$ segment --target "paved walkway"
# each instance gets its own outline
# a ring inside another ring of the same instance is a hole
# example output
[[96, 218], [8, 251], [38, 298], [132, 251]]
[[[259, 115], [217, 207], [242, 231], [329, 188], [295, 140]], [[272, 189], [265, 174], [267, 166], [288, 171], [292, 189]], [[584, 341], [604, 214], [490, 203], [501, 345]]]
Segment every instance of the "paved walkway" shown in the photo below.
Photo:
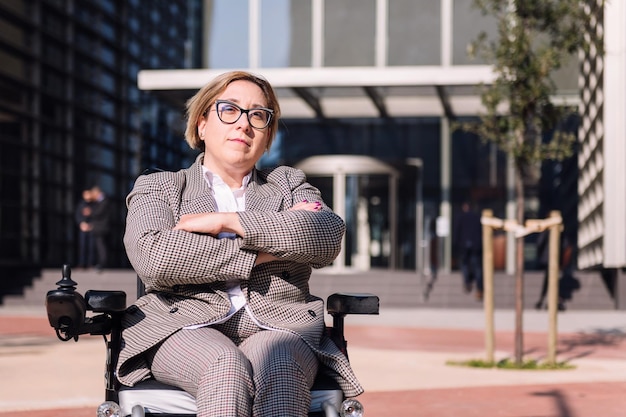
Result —
[[[530, 371], [482, 369], [453, 366], [447, 362], [484, 358], [484, 316], [481, 310], [392, 309], [382, 310], [380, 316], [351, 316], [347, 318], [346, 327], [351, 363], [366, 389], [360, 400], [365, 404], [367, 417], [416, 416], [439, 417], [621, 417], [626, 415], [626, 315], [618, 311], [569, 311], [559, 314], [558, 358], [573, 365], [576, 369], [552, 371]], [[92, 417], [103, 396], [104, 345], [100, 337], [84, 336], [79, 343], [57, 341], [42, 309], [0, 308], [0, 395], [0, 417]], [[544, 359], [546, 354], [548, 318], [546, 312], [528, 311], [524, 315], [524, 345], [526, 358]], [[513, 330], [514, 313], [503, 309], [495, 314], [497, 359], [512, 357], [514, 342]]]

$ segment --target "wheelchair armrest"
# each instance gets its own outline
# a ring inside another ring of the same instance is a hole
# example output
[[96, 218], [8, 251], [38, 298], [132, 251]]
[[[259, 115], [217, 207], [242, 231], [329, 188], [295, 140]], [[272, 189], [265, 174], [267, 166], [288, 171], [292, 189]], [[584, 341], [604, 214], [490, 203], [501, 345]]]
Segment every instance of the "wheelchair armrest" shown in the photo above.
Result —
[[126, 309], [126, 294], [124, 291], [104, 290], [88, 290], [85, 294], [86, 309], [95, 312], [101, 312], [108, 313], [121, 312]]
[[344, 337], [344, 319], [347, 314], [368, 314], [375, 315], [379, 314], [379, 297], [375, 295], [367, 293], [334, 293], [327, 298], [327, 311], [333, 318], [333, 324], [330, 330], [330, 337], [339, 349], [347, 356], [347, 342]]
[[334, 293], [327, 298], [327, 310], [330, 315], [364, 314], [371, 314], [375, 315], [379, 314], [379, 298], [375, 295], [367, 293]]

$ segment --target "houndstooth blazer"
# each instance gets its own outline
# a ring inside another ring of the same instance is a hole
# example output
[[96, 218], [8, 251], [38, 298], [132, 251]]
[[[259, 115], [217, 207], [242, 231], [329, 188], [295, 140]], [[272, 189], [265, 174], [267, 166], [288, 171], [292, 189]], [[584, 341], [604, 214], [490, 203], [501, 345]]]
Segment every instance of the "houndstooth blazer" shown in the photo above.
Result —
[[[225, 317], [230, 308], [225, 281], [237, 279], [256, 318], [267, 327], [296, 332], [316, 353], [324, 369], [338, 381], [346, 396], [357, 396], [363, 391], [346, 358], [324, 333], [324, 301], [310, 294], [308, 283], [312, 269], [329, 265], [338, 255], [345, 226], [343, 220], [323, 204], [319, 190], [308, 184], [301, 170], [281, 166], [272, 170], [255, 170], [246, 190], [246, 211], [238, 213], [246, 238], [218, 239], [209, 235], [172, 230], [182, 215], [216, 211], [216, 206], [202, 172], [203, 153], [189, 168], [174, 172], [161, 172], [140, 176], [127, 198], [128, 213], [124, 242], [129, 260], [146, 287], [147, 294], [130, 306], [123, 318], [122, 348], [117, 366], [117, 377], [122, 384], [131, 386], [152, 376], [142, 354], [181, 328], [195, 324], [216, 322]], [[320, 212], [286, 210], [302, 200], [322, 202], [323, 208]], [[258, 250], [275, 255], [280, 260], [254, 266]]]

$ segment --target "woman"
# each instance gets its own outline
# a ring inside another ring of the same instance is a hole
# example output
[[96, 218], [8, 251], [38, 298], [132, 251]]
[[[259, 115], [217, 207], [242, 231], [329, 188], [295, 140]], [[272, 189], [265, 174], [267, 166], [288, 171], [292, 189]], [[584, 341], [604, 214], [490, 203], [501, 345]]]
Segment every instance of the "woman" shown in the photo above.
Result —
[[307, 183], [302, 171], [284, 166], [269, 170], [257, 170], [254, 165], [270, 146], [277, 130], [280, 109], [273, 89], [266, 80], [246, 72], [236, 71], [218, 76], [187, 102], [186, 139], [189, 145], [202, 151], [193, 165], [178, 172], [161, 172], [139, 177], [127, 199], [128, 217], [124, 241], [129, 259], [148, 290], [125, 314], [122, 349], [118, 365], [118, 380], [127, 386], [151, 378], [182, 388], [195, 396], [199, 416], [306, 416], [310, 403], [309, 390], [320, 367], [336, 378], [347, 396], [359, 395], [362, 390], [345, 357], [323, 333], [324, 325], [323, 301], [309, 293], [310, 269], [328, 266], [338, 256], [345, 223], [325, 205], [318, 190]]

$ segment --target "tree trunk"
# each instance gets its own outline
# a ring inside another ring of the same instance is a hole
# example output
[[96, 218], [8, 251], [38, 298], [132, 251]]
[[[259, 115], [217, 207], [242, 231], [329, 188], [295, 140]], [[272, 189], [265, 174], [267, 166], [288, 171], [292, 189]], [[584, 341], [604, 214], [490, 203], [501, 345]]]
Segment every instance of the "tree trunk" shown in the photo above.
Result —
[[[515, 362], [518, 366], [523, 364], [523, 323], [524, 289], [524, 237], [517, 237], [515, 241], [516, 254], [515, 261], [515, 353]], [[524, 225], [524, 203], [525, 205], [523, 176], [521, 167], [516, 164], [515, 171], [516, 212], [516, 220], [519, 225]]]

